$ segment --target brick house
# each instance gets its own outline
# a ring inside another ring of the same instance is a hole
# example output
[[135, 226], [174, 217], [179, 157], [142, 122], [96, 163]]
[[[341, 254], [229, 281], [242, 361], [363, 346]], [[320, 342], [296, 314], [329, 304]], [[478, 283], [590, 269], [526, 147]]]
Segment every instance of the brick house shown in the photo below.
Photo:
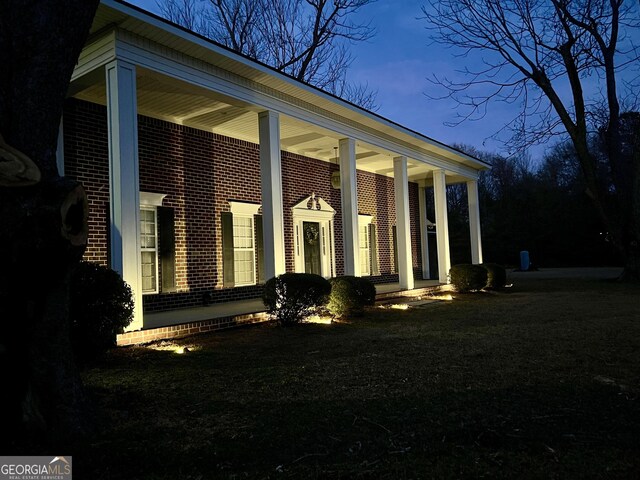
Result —
[[[478, 173], [488, 165], [459, 151], [282, 74], [129, 4], [116, 0], [101, 1], [88, 39], [74, 72], [60, 131], [58, 161], [61, 172], [84, 183], [90, 204], [90, 237], [85, 259], [115, 268], [132, 287], [137, 307], [131, 330], [144, 328], [144, 313], [257, 297], [264, 280], [284, 272], [312, 272], [328, 277], [345, 274], [369, 276], [376, 283], [398, 282], [401, 289], [413, 289], [415, 279], [434, 277], [445, 283], [450, 264], [446, 206], [446, 184], [465, 182], [468, 188], [473, 262], [482, 262], [477, 190]], [[437, 269], [430, 267], [426, 194], [434, 191], [437, 252]]]

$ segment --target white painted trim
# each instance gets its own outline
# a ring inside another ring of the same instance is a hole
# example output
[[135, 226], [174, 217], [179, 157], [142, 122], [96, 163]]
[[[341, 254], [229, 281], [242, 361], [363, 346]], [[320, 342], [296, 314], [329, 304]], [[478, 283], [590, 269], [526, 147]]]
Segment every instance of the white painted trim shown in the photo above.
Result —
[[422, 265], [422, 273], [423, 279], [430, 279], [430, 265], [429, 256], [428, 233], [428, 228], [431, 223], [427, 218], [426, 195], [426, 187], [418, 187], [419, 213], [419, 222], [420, 234], [419, 236], [421, 245]]
[[100, 36], [89, 40], [82, 50], [77, 61], [71, 78], [71, 82], [75, 81], [98, 68], [102, 67], [116, 58], [115, 52], [116, 32], [114, 29]]
[[409, 200], [408, 175], [408, 164], [407, 157], [404, 156], [394, 157], [394, 189], [396, 216], [397, 248], [399, 283], [400, 288], [404, 290], [414, 289], [414, 281], [412, 259]]
[[341, 190], [342, 220], [344, 257], [344, 275], [360, 276], [359, 249], [358, 210], [357, 179], [355, 148], [355, 140], [352, 138], [344, 138], [339, 141], [339, 151]]
[[[335, 210], [325, 201], [322, 198], [311, 195], [292, 207], [292, 216], [294, 231], [294, 271], [297, 273], [304, 273], [305, 269], [304, 260], [304, 241], [302, 240], [303, 222], [314, 222], [319, 224], [321, 235], [321, 275], [327, 279], [335, 275], [334, 232], [334, 224]], [[315, 199], [316, 209], [309, 208], [313, 205]]]
[[[359, 244], [358, 260], [360, 267], [360, 272], [361, 276], [371, 276], [372, 272], [372, 264], [371, 251], [370, 232], [368, 228], [372, 222], [374, 216], [367, 214], [358, 214], [358, 226], [359, 230], [367, 226], [366, 230], [367, 242], [369, 246], [368, 251], [368, 272], [362, 270], [362, 266], [360, 264], [360, 251], [361, 249]], [[360, 236], [359, 241], [360, 243]]]
[[[223, 49], [217, 53], [258, 70], [265, 70], [268, 75], [290, 82], [298, 89], [307, 90], [317, 96], [348, 109], [389, 130], [384, 132], [295, 97], [291, 95], [245, 78], [195, 58], [170, 49], [126, 30], [114, 29], [90, 42], [83, 50], [72, 76], [72, 82], [117, 58], [186, 82], [212, 90], [261, 109], [272, 110], [333, 131], [341, 136], [356, 138], [373, 146], [403, 155], [422, 163], [473, 179], [479, 175], [476, 169], [458, 163], [444, 155], [451, 155], [472, 163], [477, 163], [481, 170], [488, 166], [448, 146], [359, 108], [327, 95], [322, 92], [283, 76], [242, 57], [234, 58], [234, 54]], [[424, 143], [424, 148], [415, 146], [401, 136]], [[198, 43], [198, 38], [186, 33], [187, 41]], [[166, 32], [172, 29], [167, 24], [157, 24]], [[145, 16], [139, 20], [153, 24], [152, 18]], [[206, 42], [205, 47], [212, 51], [213, 44]], [[179, 31], [179, 36], [185, 36], [185, 32]]]
[[[234, 278], [235, 287], [244, 286], [256, 285], [258, 280], [257, 267], [255, 256], [256, 249], [255, 238], [255, 221], [254, 216], [257, 215], [262, 205], [248, 202], [228, 201], [233, 218], [239, 217], [250, 218], [251, 220], [251, 229], [254, 240], [253, 251], [253, 256], [254, 260], [253, 264], [253, 282], [239, 282]], [[235, 242], [234, 238], [234, 250], [236, 250]], [[235, 265], [234, 267], [234, 273], [235, 271]]]
[[483, 261], [482, 247], [481, 228], [479, 204], [478, 191], [478, 186], [477, 181], [469, 181], [466, 183], [467, 189], [469, 216], [469, 222], [471, 245], [472, 264], [481, 264]]
[[[144, 295], [159, 294], [159, 260], [158, 237], [158, 224], [157, 205], [145, 205], [141, 203], [140, 209], [143, 210], [154, 211], [154, 224], [155, 230], [154, 234], [155, 238], [155, 247], [153, 251], [155, 252], [155, 289], [152, 291], [142, 291], [142, 272], [141, 275], [141, 290], [143, 297]], [[141, 246], [141, 253], [144, 251], [150, 251], [148, 250], [144, 250]], [[140, 260], [141, 264], [142, 266], [142, 260]]]
[[435, 205], [438, 263], [439, 279], [440, 283], [447, 284], [449, 280], [448, 276], [451, 265], [448, 225], [447, 199], [446, 190], [446, 177], [444, 171], [441, 170], [433, 172]]
[[258, 114], [260, 170], [263, 220], [264, 271], [266, 280], [286, 272], [284, 233], [283, 199], [282, 192], [281, 154], [279, 113], [272, 111], [265, 111]]
[[167, 194], [163, 194], [147, 192], [139, 192], [140, 200], [140, 205], [143, 206], [156, 206], [154, 207], [162, 206], [163, 201]]
[[111, 227], [110, 231], [111, 265], [131, 287], [134, 303], [133, 322], [127, 327], [127, 331], [141, 329], [143, 325], [141, 274], [140, 227], [139, 217], [140, 213], [138, 139], [136, 85], [136, 66], [115, 59], [105, 67], [106, 79], [108, 130], [109, 166], [110, 210]]
[[247, 202], [229, 201], [231, 214], [235, 215], [250, 216], [257, 215], [260, 208], [261, 208], [261, 204], [251, 203]]
[[102, 4], [125, 15], [129, 16], [144, 24], [143, 28], [150, 30], [157, 35], [161, 32], [153, 32], [154, 28], [161, 31], [165, 36], [176, 38], [203, 49], [207, 56], [216, 57], [221, 56], [235, 63], [243, 68], [247, 68], [273, 79], [282, 84], [280, 90], [289, 89], [296, 89], [302, 94], [312, 94], [319, 100], [335, 104], [337, 108], [357, 115], [369, 122], [373, 121], [388, 129], [394, 129], [398, 134], [412, 138], [425, 143], [476, 164], [482, 169], [489, 167], [486, 163], [455, 150], [449, 146], [393, 122], [385, 118], [337, 98], [276, 71], [273, 69], [223, 48], [194, 34], [171, 25], [166, 22], [123, 4], [112, 0], [102, 0]]
[[[251, 223], [251, 236], [253, 239], [253, 248], [249, 250], [252, 252], [251, 258], [253, 259], [253, 267], [252, 271], [253, 277], [253, 281], [249, 282], [239, 282], [235, 276], [237, 272], [234, 264], [234, 286], [236, 287], [256, 285], [258, 280], [256, 256], [255, 229], [255, 222], [254, 213], [247, 213], [250, 209], [244, 209], [245, 213], [232, 213], [232, 223], [237, 218], [242, 218], [249, 219]], [[236, 244], [236, 239], [234, 235], [234, 263], [235, 261], [235, 254], [239, 251], [246, 251], [250, 249], [239, 248]], [[235, 232], [235, 224], [233, 227]]]
[[[477, 170], [460, 164], [437, 153], [413, 146], [390, 133], [381, 132], [308, 103], [276, 90], [226, 71], [197, 59], [175, 52], [169, 57], [166, 49], [146, 39], [141, 38], [129, 32], [118, 30], [115, 44], [116, 56], [143, 67], [200, 87], [208, 89], [262, 109], [277, 112], [332, 131], [341, 136], [357, 139], [376, 147], [395, 152], [431, 166], [470, 178], [477, 178]], [[413, 133], [412, 137], [424, 142], [426, 146], [434, 146], [462, 158], [466, 157], [446, 146], [433, 144]], [[401, 130], [395, 125], [396, 132]]]
[[368, 214], [359, 214], [358, 217], [358, 222], [359, 226], [367, 226], [371, 224], [373, 219], [373, 216]]

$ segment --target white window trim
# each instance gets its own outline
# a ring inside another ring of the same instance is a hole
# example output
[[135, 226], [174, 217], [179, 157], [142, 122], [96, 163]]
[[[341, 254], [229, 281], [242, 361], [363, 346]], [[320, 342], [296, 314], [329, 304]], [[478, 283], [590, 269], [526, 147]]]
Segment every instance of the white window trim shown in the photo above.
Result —
[[162, 206], [162, 203], [167, 194], [163, 194], [146, 192], [140, 192], [140, 206], [151, 206], [155, 207]]
[[[231, 211], [233, 218], [249, 218], [251, 221], [251, 230], [253, 241], [252, 253], [253, 265], [253, 282], [238, 282], [235, 277], [236, 271], [234, 264], [234, 286], [238, 287], [243, 286], [257, 285], [257, 269], [256, 252], [255, 229], [255, 221], [254, 216], [258, 214], [261, 204], [257, 204], [244, 202], [229, 201]], [[246, 251], [250, 249], [236, 247], [235, 240], [234, 238], [234, 258], [236, 250]]]
[[155, 286], [154, 290], [141, 291], [143, 295], [158, 294], [159, 292], [159, 262], [158, 239], [158, 222], [157, 207], [155, 206], [141, 205], [140, 210], [145, 210], [154, 212], [154, 224], [155, 230], [154, 234], [155, 238], [155, 248], [152, 249], [147, 247], [140, 247], [141, 252], [155, 252]]
[[[157, 207], [162, 206], [163, 201], [167, 194], [154, 193], [150, 192], [139, 192], [140, 204], [140, 210], [153, 210], [155, 218], [154, 220], [155, 228], [155, 253], [156, 259], [155, 264], [156, 268], [155, 277], [155, 291], [150, 291], [142, 292], [143, 295], [158, 294], [159, 292], [159, 261], [158, 238], [158, 222]], [[144, 249], [141, 247], [140, 251], [151, 251], [148, 249]]]
[[[368, 250], [368, 272], [362, 272], [362, 267], [360, 264], [361, 276], [371, 276], [372, 266], [371, 250], [370, 239], [369, 227], [374, 217], [370, 215], [358, 214], [358, 224], [359, 230], [366, 226], [367, 244], [369, 245]], [[358, 250], [361, 250], [360, 245]]]
[[259, 209], [261, 208], [261, 204], [247, 203], [245, 202], [229, 201], [230, 206], [230, 210], [233, 215], [248, 216], [252, 216], [258, 214]]

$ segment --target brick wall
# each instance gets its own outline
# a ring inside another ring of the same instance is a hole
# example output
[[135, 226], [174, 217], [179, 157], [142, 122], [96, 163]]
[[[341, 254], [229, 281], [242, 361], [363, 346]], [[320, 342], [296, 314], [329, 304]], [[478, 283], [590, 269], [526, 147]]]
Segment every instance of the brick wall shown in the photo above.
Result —
[[108, 249], [109, 189], [109, 163], [107, 137], [107, 124], [106, 109], [102, 106], [85, 102], [69, 100], [65, 106], [64, 117], [64, 141], [65, 175], [81, 182], [86, 190], [90, 212], [88, 245], [84, 256], [85, 260], [104, 265], [108, 265]]
[[[163, 205], [174, 208], [176, 240], [176, 292], [144, 296], [145, 312], [202, 305], [204, 293], [214, 302], [253, 298], [259, 295], [260, 287], [223, 288], [221, 214], [230, 210], [229, 200], [261, 203], [259, 145], [146, 117], [139, 116], [140, 191], [166, 194]], [[108, 262], [107, 236], [109, 191], [108, 184], [108, 154], [106, 108], [102, 106], [71, 99], [66, 105], [64, 119], [66, 174], [81, 181], [86, 188], [90, 205], [89, 244], [84, 258], [104, 265]], [[343, 273], [343, 258], [340, 190], [331, 188], [331, 173], [338, 169], [337, 165], [282, 151], [283, 192], [287, 272], [294, 270], [293, 247], [294, 243], [291, 207], [312, 193], [321, 197], [335, 209], [335, 252], [337, 274]], [[365, 172], [358, 171], [359, 213], [373, 215], [378, 229], [378, 248], [381, 276], [371, 279], [377, 282], [398, 280], [394, 273], [391, 228], [395, 221], [393, 179]], [[410, 184], [410, 204], [414, 269], [420, 271], [419, 248], [417, 230], [417, 184]]]

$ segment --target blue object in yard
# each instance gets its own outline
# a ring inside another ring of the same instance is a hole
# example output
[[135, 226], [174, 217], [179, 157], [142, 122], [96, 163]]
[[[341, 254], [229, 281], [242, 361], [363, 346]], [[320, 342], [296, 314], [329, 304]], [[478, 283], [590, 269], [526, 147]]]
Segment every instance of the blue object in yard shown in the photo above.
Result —
[[530, 267], [530, 263], [529, 252], [527, 251], [521, 251], [520, 254], [520, 270], [523, 271], [528, 271]]

